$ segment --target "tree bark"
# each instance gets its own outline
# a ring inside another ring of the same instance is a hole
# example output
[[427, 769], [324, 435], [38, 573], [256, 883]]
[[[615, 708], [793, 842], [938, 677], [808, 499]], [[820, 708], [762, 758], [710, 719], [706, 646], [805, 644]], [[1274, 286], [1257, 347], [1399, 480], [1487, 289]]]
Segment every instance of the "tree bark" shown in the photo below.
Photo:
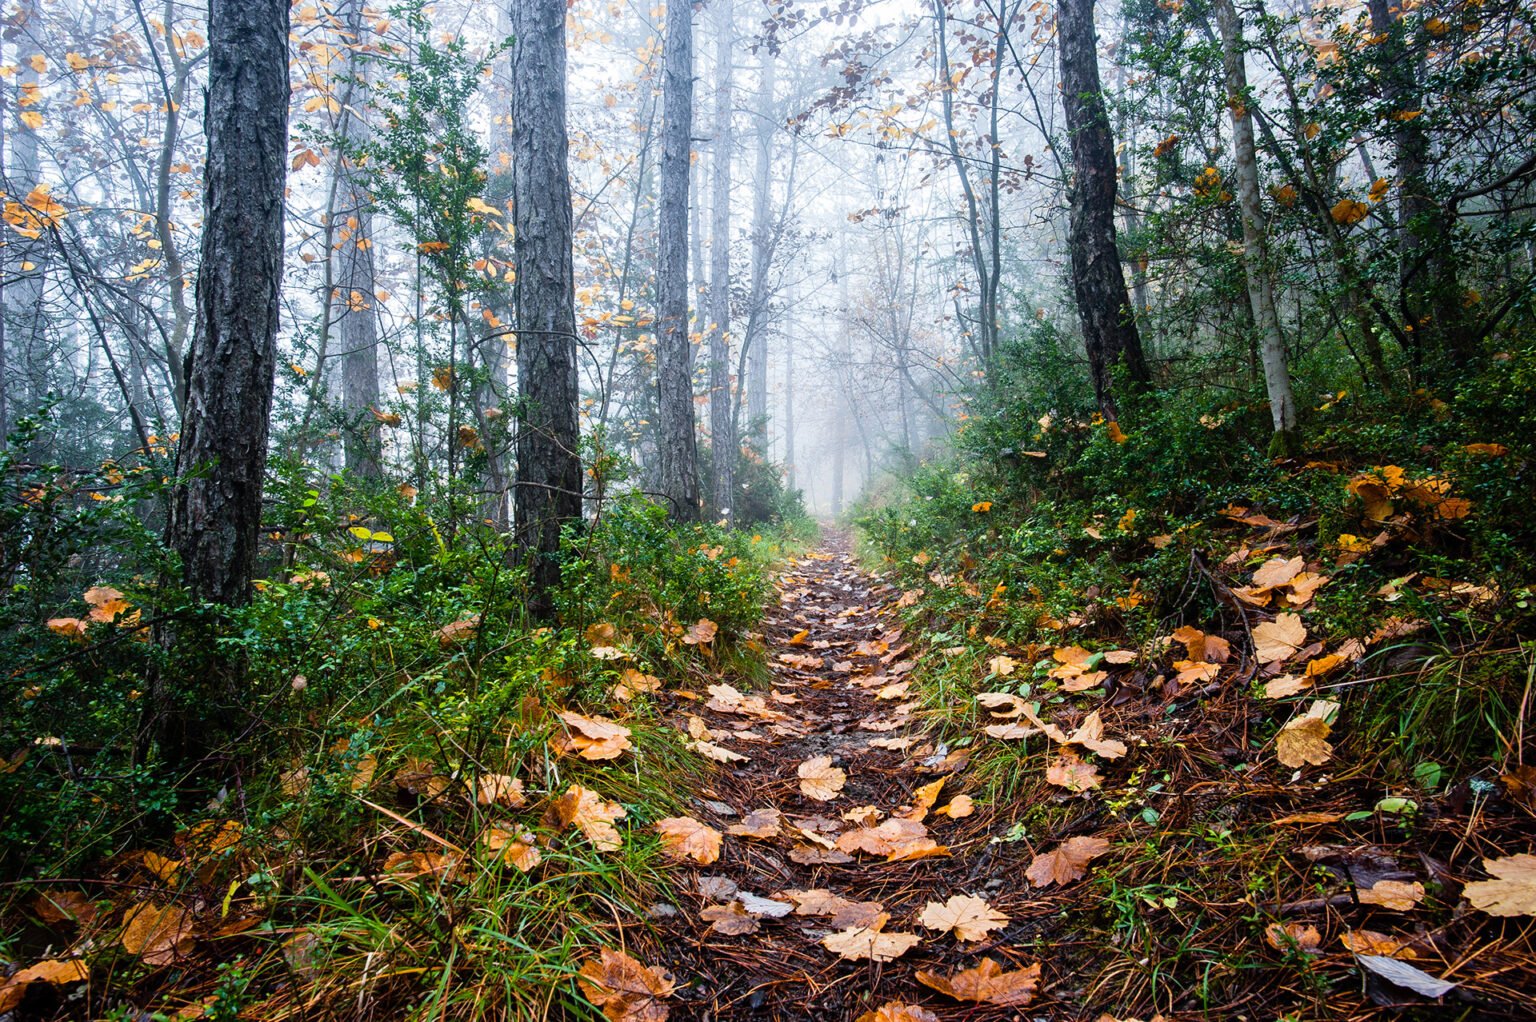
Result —
[[1288, 448], [1297, 423], [1296, 408], [1289, 374], [1285, 342], [1276, 308], [1265, 224], [1259, 192], [1259, 178], [1252, 116], [1247, 105], [1250, 99], [1244, 61], [1246, 52], [1241, 23], [1232, 0], [1212, 0], [1222, 42], [1228, 106], [1232, 121], [1236, 179], [1244, 239], [1243, 262], [1254, 323], [1260, 338], [1260, 355], [1276, 438], [1282, 448]]
[[579, 397], [572, 246], [573, 214], [567, 157], [565, 0], [517, 0], [511, 6], [515, 46], [513, 56], [512, 146], [514, 182], [518, 398], [520, 411], [514, 508], [518, 537], [528, 560], [532, 593], [529, 610], [538, 618], [552, 615], [551, 593], [560, 580], [559, 544], [562, 525], [581, 518], [582, 476], [579, 454]]
[[657, 301], [658, 454], [663, 492], [672, 515], [682, 521], [697, 521], [700, 509], [697, 448], [692, 387], [693, 359], [688, 320], [688, 261], [690, 142], [693, 97], [692, 8], [688, 0], [677, 0], [667, 6], [663, 93], [664, 113], [658, 234]]
[[181, 556], [186, 585], [194, 598], [234, 607], [248, 602], [257, 551], [275, 366], [283, 253], [283, 207], [287, 143], [289, 4], [284, 0], [210, 0], [209, 71], [205, 115], [207, 145], [201, 261], [196, 286], [197, 318], [177, 467], [183, 477], [177, 487], [170, 538]]
[[[332, 315], [337, 328], [342, 381], [342, 409], [347, 421], [344, 442], [345, 468], [360, 478], [376, 480], [382, 477], [382, 451], [378, 423], [372, 414], [379, 399], [378, 340], [371, 201], [351, 152], [366, 139], [367, 127], [359, 112], [362, 105], [351, 85], [348, 102], [343, 105], [341, 135], [348, 145], [336, 162], [340, 186], [332, 215], [343, 220], [338, 231], [337, 276], [332, 299]], [[337, 13], [349, 37], [346, 47], [348, 78], [364, 83], [368, 74], [367, 62], [355, 57], [364, 33], [361, 0], [345, 0]]]
[[1118, 415], [1112, 380], [1113, 371], [1122, 365], [1133, 386], [1150, 385], [1150, 377], [1123, 274], [1115, 237], [1114, 209], [1117, 187], [1114, 145], [1102, 93], [1093, 16], [1094, 0], [1059, 0], [1057, 20], [1064, 110], [1073, 159], [1073, 180], [1070, 194], [1069, 229], [1074, 289], [1097, 403], [1105, 419], [1114, 420]]
[[734, 522], [735, 488], [734, 479], [738, 446], [733, 410], [730, 335], [730, 288], [731, 159], [734, 140], [732, 118], [732, 56], [733, 6], [730, 0], [716, 0], [716, 88], [714, 116], [710, 292], [710, 418], [714, 473], [713, 506], [709, 516]]

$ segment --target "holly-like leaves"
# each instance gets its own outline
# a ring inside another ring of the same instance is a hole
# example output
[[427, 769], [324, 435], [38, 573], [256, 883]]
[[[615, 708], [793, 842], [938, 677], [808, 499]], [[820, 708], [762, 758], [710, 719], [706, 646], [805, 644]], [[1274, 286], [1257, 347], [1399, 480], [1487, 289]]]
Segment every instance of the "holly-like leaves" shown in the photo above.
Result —
[[662, 1002], [673, 995], [676, 982], [667, 971], [644, 965], [626, 953], [602, 947], [598, 959], [586, 962], [579, 971], [578, 982], [584, 996], [602, 1010], [604, 1016], [612, 1022], [665, 1022], [670, 1010]]
[[951, 932], [962, 941], [980, 941], [990, 932], [1003, 928], [1008, 924], [1010, 918], [993, 908], [983, 899], [968, 895], [954, 895], [942, 904], [931, 901], [927, 903], [918, 918], [918, 922], [925, 927], [942, 932]]
[[1040, 981], [1041, 966], [1037, 963], [1022, 969], [1005, 971], [997, 961], [986, 957], [974, 968], [960, 971], [947, 978], [928, 971], [917, 971], [916, 977], [920, 983], [956, 1000], [989, 1004], [1005, 1007], [1023, 1007], [1033, 1000]]

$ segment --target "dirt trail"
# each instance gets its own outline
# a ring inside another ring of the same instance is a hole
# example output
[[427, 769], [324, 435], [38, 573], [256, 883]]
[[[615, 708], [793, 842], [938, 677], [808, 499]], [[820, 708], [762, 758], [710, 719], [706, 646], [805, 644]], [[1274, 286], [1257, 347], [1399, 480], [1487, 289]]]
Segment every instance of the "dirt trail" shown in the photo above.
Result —
[[[948, 975], [991, 957], [1009, 971], [1036, 960], [1024, 943], [1040, 930], [1035, 921], [1059, 911], [1050, 898], [1024, 898], [1021, 864], [1010, 846], [989, 844], [990, 818], [965, 795], [967, 752], [947, 749], [925, 735], [918, 708], [905, 694], [911, 651], [890, 605], [896, 594], [858, 568], [843, 542], [790, 565], [779, 581], [779, 601], [763, 628], [773, 675], [770, 692], [713, 686], [681, 721], [708, 752], [724, 749], [750, 758], [725, 764], [693, 797], [695, 818], [726, 833], [718, 862], [681, 867], [677, 903], [655, 906], [659, 961], [680, 980], [671, 1017], [705, 1019], [851, 1019], [891, 1001], [922, 1004], [945, 1019], [1016, 1018], [1018, 1009], [951, 1001], [918, 984], [917, 969]], [[1009, 918], [968, 943], [918, 922], [926, 905], [958, 895], [975, 895]], [[821, 943], [829, 937], [861, 957], [846, 958]], [[908, 945], [896, 958], [879, 962], [880, 953]], [[898, 935], [891, 944], [879, 941], [879, 932]]]

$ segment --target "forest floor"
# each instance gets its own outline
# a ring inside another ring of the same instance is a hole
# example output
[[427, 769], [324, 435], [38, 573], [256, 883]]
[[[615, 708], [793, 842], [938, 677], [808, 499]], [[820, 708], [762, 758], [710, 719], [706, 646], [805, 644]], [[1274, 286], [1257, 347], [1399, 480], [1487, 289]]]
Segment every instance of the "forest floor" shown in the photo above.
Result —
[[[1453, 898], [1475, 849], [1519, 848], [1529, 839], [1530, 814], [1464, 784], [1395, 816], [1370, 768], [1349, 768], [1301, 782], [1300, 772], [1232, 769], [1246, 755], [1250, 693], [1244, 684], [1208, 685], [1174, 702], [1178, 686], [1114, 684], [1095, 709], [1057, 705], [1052, 722], [1014, 696], [983, 694], [990, 715], [946, 705], [942, 694], [920, 692], [924, 643], [901, 629], [902, 594], [860, 568], [845, 538], [835, 536], [822, 550], [788, 564], [763, 630], [773, 673], [768, 691], [745, 692], [725, 682], [675, 694], [673, 718], [720, 767], [692, 793], [694, 813], [659, 826], [678, 863], [671, 900], [649, 906], [650, 927], [625, 928], [630, 952], [653, 968], [634, 994], [608, 1002], [609, 1018], [828, 1019], [894, 1022], [940, 1019], [1373, 1018], [1386, 1009], [1410, 1017], [1519, 1018], [1535, 990], [1530, 919], [1490, 919]], [[1047, 735], [1046, 762], [1024, 761], [1017, 739]]]

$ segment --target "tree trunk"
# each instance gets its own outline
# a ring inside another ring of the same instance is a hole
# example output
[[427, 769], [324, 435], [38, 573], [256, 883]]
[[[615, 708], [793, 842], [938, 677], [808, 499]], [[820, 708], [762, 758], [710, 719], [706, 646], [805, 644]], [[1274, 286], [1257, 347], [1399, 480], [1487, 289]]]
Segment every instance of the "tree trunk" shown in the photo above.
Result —
[[709, 514], [734, 523], [735, 471], [738, 446], [733, 411], [730, 341], [730, 246], [731, 164], [733, 140], [732, 111], [732, 58], [733, 6], [730, 0], [717, 0], [716, 82], [712, 195], [711, 257], [710, 406], [711, 434], [714, 469], [713, 507]]
[[[49, 385], [49, 356], [44, 346], [46, 319], [43, 310], [49, 238], [28, 239], [7, 229], [3, 265], [5, 334], [8, 370], [17, 377], [19, 399], [13, 402], [12, 414], [17, 417], [35, 412], [45, 398]], [[37, 131], [20, 120], [27, 111], [21, 108], [22, 101], [42, 95], [39, 74], [22, 52], [17, 54], [16, 91], [12, 100], [17, 116], [11, 127], [9, 160], [4, 169], [7, 191], [24, 200], [41, 181]], [[21, 3], [12, 18], [14, 28], [6, 33], [10, 38], [29, 39], [42, 30], [35, 2]]]
[[1060, 0], [1058, 7], [1058, 36], [1064, 109], [1074, 165], [1070, 198], [1069, 229], [1074, 289], [1097, 402], [1106, 419], [1114, 420], [1118, 415], [1111, 375], [1121, 365], [1134, 386], [1149, 385], [1150, 377], [1124, 279], [1115, 237], [1114, 208], [1117, 188], [1114, 146], [1102, 93], [1093, 16], [1094, 0]]
[[206, 124], [205, 209], [196, 296], [197, 318], [177, 467], [180, 474], [206, 469], [178, 483], [171, 538], [182, 559], [186, 584], [194, 597], [230, 607], [247, 603], [256, 557], [274, 378], [283, 251], [283, 204], [287, 148], [288, 60], [288, 4], [283, 0], [211, 0]]
[[1246, 50], [1241, 23], [1232, 0], [1213, 0], [1222, 46], [1229, 109], [1232, 121], [1235, 167], [1244, 240], [1243, 262], [1254, 323], [1260, 338], [1260, 357], [1278, 446], [1285, 451], [1292, 446], [1297, 416], [1288, 367], [1285, 342], [1276, 308], [1259, 187], [1259, 178], [1252, 116], [1247, 106], [1250, 100], [1244, 62]]
[[[382, 454], [378, 423], [372, 414], [379, 399], [378, 334], [370, 199], [360, 172], [348, 152], [343, 152], [336, 163], [340, 186], [332, 215], [342, 221], [338, 231], [337, 274], [331, 310], [338, 335], [342, 382], [342, 408], [347, 421], [344, 443], [346, 469], [358, 477], [376, 480], [382, 477]], [[365, 86], [369, 66], [356, 58], [356, 47], [364, 36], [361, 0], [345, 0], [337, 14], [350, 38], [347, 53], [347, 77], [359, 80], [348, 88], [350, 100], [343, 105], [341, 132], [349, 151], [366, 140], [367, 127], [358, 112], [363, 104], [356, 94], [358, 85]]]
[[693, 356], [689, 333], [688, 259], [690, 144], [693, 92], [692, 5], [684, 0], [667, 6], [663, 94], [664, 114], [658, 234], [657, 299], [658, 456], [661, 468], [662, 490], [673, 516], [684, 521], [698, 520], [700, 504], [692, 383]]
[[[284, 0], [211, 0], [205, 121], [204, 217], [196, 292], [196, 327], [188, 358], [187, 385], [168, 540], [181, 557], [184, 582], [192, 599], [232, 608], [248, 603], [257, 558], [275, 368], [283, 253], [283, 211], [287, 145], [289, 4]], [[216, 652], [205, 629], [194, 624], [181, 634], [167, 628], [160, 639], [183, 657], [178, 675], [151, 678], [155, 730], [163, 757], [179, 766], [202, 760], [228, 735], [243, 699], [243, 663]]]
[[529, 610], [546, 619], [552, 612], [551, 593], [560, 580], [559, 544], [562, 524], [581, 518], [582, 476], [579, 454], [579, 397], [572, 246], [573, 212], [567, 159], [565, 1], [561, 0], [519, 0], [511, 6], [516, 42], [513, 57], [512, 147], [514, 181], [518, 397], [521, 417], [517, 435], [517, 478], [514, 505], [518, 538], [528, 558], [532, 593]]
[[[1415, 370], [1426, 369], [1431, 379], [1443, 382], [1457, 373], [1473, 347], [1466, 325], [1454, 246], [1454, 216], [1430, 194], [1430, 139], [1418, 116], [1393, 120], [1394, 163], [1398, 181], [1399, 286], [1401, 303], [1408, 316]], [[1383, 40], [1372, 50], [1379, 60], [1381, 93], [1395, 113], [1421, 111], [1423, 106], [1420, 81], [1425, 42], [1410, 40], [1400, 7], [1385, 0], [1367, 0], [1372, 30]]]

